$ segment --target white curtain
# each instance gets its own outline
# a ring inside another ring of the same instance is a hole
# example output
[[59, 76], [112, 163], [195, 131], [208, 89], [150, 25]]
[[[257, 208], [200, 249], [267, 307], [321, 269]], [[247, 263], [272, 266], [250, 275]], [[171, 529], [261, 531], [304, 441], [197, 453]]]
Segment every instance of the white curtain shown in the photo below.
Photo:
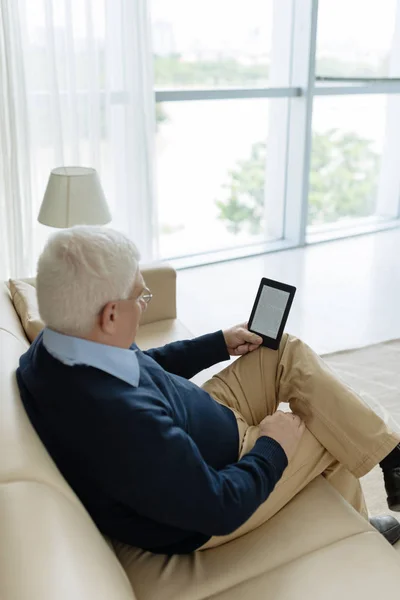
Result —
[[0, 0], [1, 11], [0, 32], [1, 55], [0, 84], [2, 89], [0, 156], [1, 181], [0, 194], [0, 277], [31, 275], [40, 250], [51, 230], [37, 223], [36, 218], [51, 168], [63, 165], [93, 166], [98, 170], [113, 216], [112, 226], [126, 232], [139, 246], [143, 259], [148, 260], [156, 256], [156, 214], [153, 170], [155, 118], [149, 19], [147, 0]]
[[29, 155], [29, 132], [24, 71], [22, 52], [21, 36], [17, 13], [9, 0], [0, 0], [0, 278], [3, 279], [11, 274], [22, 274], [32, 269], [31, 249], [33, 245], [31, 173]]

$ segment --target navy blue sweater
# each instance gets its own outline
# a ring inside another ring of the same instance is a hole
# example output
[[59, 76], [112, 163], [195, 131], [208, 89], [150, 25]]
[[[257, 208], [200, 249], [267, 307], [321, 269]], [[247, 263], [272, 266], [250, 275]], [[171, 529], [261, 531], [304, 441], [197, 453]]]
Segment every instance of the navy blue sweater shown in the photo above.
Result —
[[206, 392], [188, 380], [201, 370], [228, 358], [222, 331], [187, 341], [174, 343], [144, 353], [133, 346], [137, 353], [140, 370], [140, 383], [136, 388], [113, 376], [95, 368], [81, 365], [67, 366], [51, 356], [45, 348], [40, 334], [21, 359], [17, 377], [23, 403], [31, 422], [60, 470], [82, 501], [101, 531], [112, 538], [153, 552], [170, 554], [191, 552], [205, 543], [211, 536], [228, 534], [245, 522], [272, 491], [287, 465], [286, 455], [278, 443], [267, 437], [260, 437], [251, 452], [238, 461], [238, 431], [235, 417], [231, 410], [219, 404]]

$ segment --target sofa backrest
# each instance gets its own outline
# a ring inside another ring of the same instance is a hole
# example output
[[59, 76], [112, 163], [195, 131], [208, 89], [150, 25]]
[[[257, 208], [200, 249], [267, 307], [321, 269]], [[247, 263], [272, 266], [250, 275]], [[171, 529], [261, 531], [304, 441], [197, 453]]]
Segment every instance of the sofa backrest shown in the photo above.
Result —
[[[155, 262], [144, 264], [139, 267], [147, 285], [153, 294], [153, 299], [142, 315], [140, 324], [144, 325], [170, 319], [175, 319], [177, 315], [176, 302], [176, 281], [177, 275], [175, 269], [167, 263], [160, 263]], [[36, 286], [36, 278], [27, 278], [23, 280], [31, 285]], [[25, 333], [22, 331], [23, 338]]]
[[15, 374], [19, 359], [29, 346], [18, 317], [14, 311], [8, 289], [4, 283], [0, 283], [0, 599], [8, 600], [131, 600], [135, 598], [129, 581], [112, 548], [102, 536], [80, 501], [60, 473], [31, 425], [20, 399]]

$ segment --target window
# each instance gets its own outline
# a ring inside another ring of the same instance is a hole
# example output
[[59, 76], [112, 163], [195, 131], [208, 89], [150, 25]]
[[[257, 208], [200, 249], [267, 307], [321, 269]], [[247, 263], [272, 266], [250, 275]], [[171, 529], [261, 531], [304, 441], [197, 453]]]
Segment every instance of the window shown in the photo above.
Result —
[[400, 127], [399, 114], [400, 105], [399, 92], [400, 59], [398, 50], [400, 41], [400, 2], [396, 0], [378, 1], [346, 0], [320, 0], [318, 7], [316, 50], [316, 84], [313, 91], [312, 130], [309, 183], [307, 203], [307, 232], [309, 241], [344, 235], [389, 225], [399, 218], [400, 181], [395, 157], [398, 151]]
[[400, 69], [391, 70], [391, 60], [394, 48], [393, 43], [395, 29], [397, 0], [320, 0], [318, 10], [318, 26], [316, 64], [316, 75], [323, 77], [361, 77], [378, 78], [399, 75]]
[[272, 21], [273, 0], [253, 0], [232, 2], [232, 0], [205, 0], [193, 2], [185, 2], [181, 0], [152, 0], [152, 29], [154, 60], [155, 83], [158, 89], [167, 88], [217, 88], [229, 86], [247, 86], [264, 85], [268, 82], [271, 51]]
[[[157, 142], [158, 190], [160, 250], [163, 257], [169, 257], [206, 252], [247, 245], [274, 239], [266, 224], [270, 217], [268, 212], [274, 206], [274, 217], [277, 218], [278, 207], [283, 204], [283, 197], [275, 197], [268, 207], [266, 179], [268, 173], [267, 154], [270, 112], [271, 104], [283, 101], [262, 99], [244, 99], [195, 102], [180, 102], [164, 103], [158, 107], [163, 111], [158, 127]], [[277, 237], [282, 237], [282, 211], [280, 211], [281, 224], [274, 230]]]
[[358, 228], [375, 228], [395, 222], [399, 216], [400, 179], [395, 161], [400, 137], [400, 82], [395, 77], [400, 74], [400, 0], [356, 0], [257, 0], [185, 2], [178, 0], [152, 0], [152, 14], [157, 130], [158, 239], [161, 256], [168, 258], [191, 257], [186, 264], [194, 264], [194, 255], [204, 255], [234, 249], [238, 256], [288, 245], [294, 246], [353, 233]]
[[383, 168], [383, 155], [387, 134], [387, 120], [388, 98], [382, 95], [358, 95], [315, 98], [314, 102], [311, 159], [308, 207], [308, 219], [309, 231], [328, 230], [333, 226], [338, 227], [354, 226], [354, 222], [371, 221], [375, 219], [389, 219], [398, 215], [391, 210], [384, 179], [386, 175]]
[[162, 258], [182, 257], [232, 249], [239, 250], [283, 238], [284, 232], [286, 142], [289, 105], [288, 99], [297, 92], [289, 85], [292, 12], [293, 1], [254, 0], [233, 2], [226, 0], [185, 3], [180, 0], [152, 0], [152, 25], [157, 131], [156, 135], [159, 248]]

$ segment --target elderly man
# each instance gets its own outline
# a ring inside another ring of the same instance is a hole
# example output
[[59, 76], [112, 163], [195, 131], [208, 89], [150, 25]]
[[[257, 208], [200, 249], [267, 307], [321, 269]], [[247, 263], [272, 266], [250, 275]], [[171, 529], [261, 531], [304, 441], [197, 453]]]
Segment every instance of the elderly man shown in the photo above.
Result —
[[[54, 460], [103, 533], [115, 539], [157, 553], [187, 553], [220, 545], [257, 527], [279, 511], [305, 485], [321, 473], [361, 514], [367, 515], [359, 480], [381, 460], [390, 508], [400, 511], [400, 460], [399, 437], [388, 430], [383, 421], [329, 371], [321, 359], [299, 340], [285, 335], [277, 352], [259, 346], [262, 340], [241, 326], [142, 352], [135, 343], [140, 317], [151, 297], [138, 267], [138, 253], [132, 241], [114, 230], [95, 227], [78, 227], [56, 233], [47, 244], [38, 262], [37, 287], [40, 315], [47, 326], [20, 360], [17, 377], [23, 403], [32, 422]], [[189, 380], [198, 372], [227, 358], [231, 355], [243, 356], [200, 388]], [[397, 521], [387, 516], [374, 522], [392, 543], [399, 535]], [[289, 402], [293, 413], [278, 412], [279, 402]]]

